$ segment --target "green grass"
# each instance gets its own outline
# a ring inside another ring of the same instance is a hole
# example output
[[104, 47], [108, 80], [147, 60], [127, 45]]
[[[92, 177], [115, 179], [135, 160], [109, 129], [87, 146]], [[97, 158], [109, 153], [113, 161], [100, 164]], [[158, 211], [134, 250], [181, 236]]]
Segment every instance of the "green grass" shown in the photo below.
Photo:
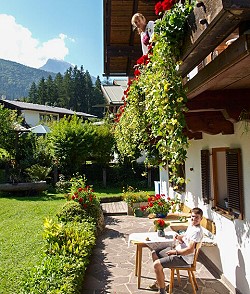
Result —
[[[40, 255], [44, 242], [42, 238], [43, 226], [43, 222], [46, 217], [56, 219], [56, 214], [65, 202], [66, 201], [63, 194], [48, 194], [50, 193], [36, 196], [8, 196], [0, 195], [0, 293], [7, 294], [15, 294], [19, 293], [20, 285], [23, 275], [36, 264]], [[122, 188], [95, 188], [94, 186], [95, 193], [99, 198], [121, 196], [122, 192]], [[154, 190], [148, 189], [149, 192]]]
[[43, 222], [46, 217], [55, 218], [58, 211], [65, 201], [63, 195], [58, 195], [48, 194], [43, 196], [21, 197], [0, 196], [0, 293], [9, 294], [14, 294], [19, 292], [21, 279], [25, 271], [34, 266], [37, 261], [40, 254], [43, 243], [42, 235], [43, 227]]
[[111, 187], [105, 188], [97, 188], [93, 187], [95, 192], [94, 192], [97, 197], [100, 198], [108, 197], [109, 198], [120, 196], [122, 195], [122, 189], [120, 188], [109, 188]]

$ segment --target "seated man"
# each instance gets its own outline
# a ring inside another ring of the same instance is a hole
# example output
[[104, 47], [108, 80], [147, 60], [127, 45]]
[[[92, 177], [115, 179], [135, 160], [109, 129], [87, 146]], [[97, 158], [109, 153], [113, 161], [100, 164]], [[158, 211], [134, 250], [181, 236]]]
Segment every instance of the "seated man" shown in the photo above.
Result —
[[168, 248], [161, 250], [152, 250], [152, 256], [154, 263], [154, 268], [157, 282], [150, 288], [156, 287], [160, 289], [159, 293], [163, 294], [166, 293], [165, 286], [165, 279], [164, 275], [163, 268], [170, 268], [172, 267], [189, 265], [193, 263], [195, 244], [201, 242], [203, 237], [203, 231], [200, 225], [201, 219], [202, 221], [203, 211], [199, 208], [193, 208], [191, 212], [191, 222], [186, 231], [183, 235], [176, 235], [175, 237], [177, 244], [174, 249]]

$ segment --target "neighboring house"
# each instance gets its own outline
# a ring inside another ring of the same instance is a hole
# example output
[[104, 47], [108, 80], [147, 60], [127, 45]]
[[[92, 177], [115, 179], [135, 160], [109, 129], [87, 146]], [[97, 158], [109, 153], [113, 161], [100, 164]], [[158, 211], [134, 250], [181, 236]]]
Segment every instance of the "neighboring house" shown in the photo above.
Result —
[[[190, 144], [185, 165], [187, 184], [184, 196], [186, 205], [190, 208], [197, 206], [203, 209], [205, 217], [213, 221], [216, 227], [215, 239], [218, 246], [212, 247], [202, 247], [202, 251], [213, 266], [232, 290], [233, 293], [250, 294], [250, 184], [250, 119], [250, 0], [244, 0], [205, 0], [199, 2], [195, 8], [189, 20], [190, 30], [186, 37], [183, 47], [182, 63], [180, 67], [180, 71], [187, 90], [189, 112], [185, 114], [187, 126], [185, 132], [189, 139]], [[129, 76], [133, 71], [131, 61], [138, 58], [138, 41], [131, 28], [130, 19], [134, 12], [134, 6], [142, 13], [147, 12], [147, 19], [153, 19], [154, 11], [148, 12], [150, 4], [145, 1], [130, 0], [126, 2], [126, 10], [123, 10], [122, 16], [118, 18], [116, 14], [122, 4], [115, 0], [105, 1], [104, 18], [104, 55], [106, 75], [116, 75], [121, 74]], [[113, 29], [120, 34], [113, 34]]]
[[109, 113], [113, 114], [117, 113], [118, 110], [121, 105], [123, 105], [123, 102], [122, 97], [124, 96], [124, 92], [127, 88], [127, 80], [114, 80], [112, 85], [102, 85], [101, 88], [106, 101], [105, 107], [108, 112]]
[[42, 122], [46, 123], [46, 122], [51, 120], [58, 121], [65, 116], [76, 115], [84, 119], [96, 118], [96, 116], [89, 114], [81, 112], [75, 112], [71, 110], [63, 108], [43, 105], [24, 102], [13, 100], [8, 100], [2, 99], [4, 100], [0, 100], [0, 103], [6, 108], [14, 110], [17, 110], [18, 114], [23, 117], [26, 124], [30, 127], [34, 127]]

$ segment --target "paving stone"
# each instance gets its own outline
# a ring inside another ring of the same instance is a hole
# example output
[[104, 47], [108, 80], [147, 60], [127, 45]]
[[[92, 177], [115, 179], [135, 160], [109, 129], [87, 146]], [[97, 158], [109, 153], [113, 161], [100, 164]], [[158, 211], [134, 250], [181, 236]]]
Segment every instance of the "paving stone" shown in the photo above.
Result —
[[[138, 232], [153, 231], [153, 219], [141, 218], [125, 215], [118, 215], [105, 215], [106, 228], [101, 236], [98, 237], [96, 246], [93, 252], [92, 258], [86, 273], [82, 294], [102, 294], [106, 293], [117, 294], [154, 294], [155, 292], [147, 287], [154, 282], [155, 278], [150, 251], [143, 248], [141, 288], [137, 289], [137, 278], [134, 274], [135, 252], [136, 247], [133, 245], [128, 246], [128, 238], [130, 233]], [[198, 262], [196, 275], [199, 287], [197, 294], [232, 294], [218, 277], [214, 276], [201, 262]], [[181, 286], [177, 287], [178, 282], [175, 280], [175, 286], [173, 290], [173, 294], [184, 294], [193, 293], [185, 271], [181, 271], [181, 278], [182, 281]], [[169, 269], [164, 269], [167, 284], [169, 281]]]

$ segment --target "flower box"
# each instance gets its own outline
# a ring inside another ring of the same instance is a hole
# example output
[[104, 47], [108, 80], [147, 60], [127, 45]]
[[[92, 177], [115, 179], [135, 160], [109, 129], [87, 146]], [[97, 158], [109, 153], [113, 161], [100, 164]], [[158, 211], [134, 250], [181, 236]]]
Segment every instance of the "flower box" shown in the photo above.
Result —
[[131, 207], [131, 205], [126, 206], [128, 207], [127, 210], [127, 215], [134, 215], [134, 209], [139, 208], [143, 206], [145, 206], [149, 203], [145, 202], [139, 202], [137, 203], [133, 203]]

